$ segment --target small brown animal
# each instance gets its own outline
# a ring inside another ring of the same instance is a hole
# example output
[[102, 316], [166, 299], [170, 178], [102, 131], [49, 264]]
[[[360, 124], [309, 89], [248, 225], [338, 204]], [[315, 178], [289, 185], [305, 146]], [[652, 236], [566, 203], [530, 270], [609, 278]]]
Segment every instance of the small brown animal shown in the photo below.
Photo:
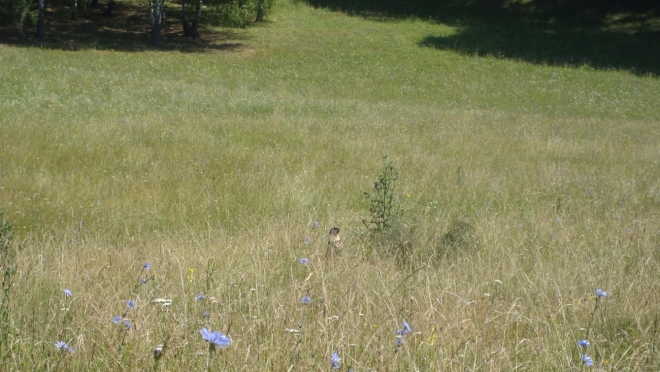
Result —
[[328, 239], [328, 243], [327, 256], [333, 256], [337, 254], [341, 253], [342, 247], [342, 243], [339, 235], [340, 229], [334, 226], [329, 232]]

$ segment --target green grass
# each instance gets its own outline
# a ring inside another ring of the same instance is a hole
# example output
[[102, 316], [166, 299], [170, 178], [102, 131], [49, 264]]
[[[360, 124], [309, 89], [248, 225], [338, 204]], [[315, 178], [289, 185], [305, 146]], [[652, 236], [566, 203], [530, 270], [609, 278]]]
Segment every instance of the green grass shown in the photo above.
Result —
[[[463, 32], [455, 26], [412, 18], [376, 20], [283, 1], [265, 24], [230, 32], [235, 48], [221, 48], [228, 40], [209, 38], [205, 48], [177, 47], [176, 36], [165, 40], [163, 50], [107, 48], [82, 40], [72, 52], [52, 42], [43, 48], [18, 44], [0, 47], [0, 210], [14, 224], [17, 274], [7, 303], [10, 310], [1, 354], [3, 370], [201, 370], [207, 367], [208, 349], [198, 332], [204, 326], [228, 333], [234, 343], [211, 360], [215, 370], [328, 370], [331, 351], [339, 349], [345, 370], [510, 370], [549, 371], [581, 369], [576, 341], [585, 337], [593, 312], [589, 354], [599, 370], [659, 370], [658, 329], [659, 200], [660, 80], [625, 68], [605, 69], [587, 64], [574, 67], [425, 46], [427, 35], [450, 38]], [[383, 154], [393, 161], [400, 175], [398, 189], [404, 215], [403, 237], [414, 246], [409, 265], [401, 267], [364, 233], [368, 206], [363, 196], [381, 172]], [[456, 219], [471, 224], [478, 243], [472, 250], [438, 259], [444, 237]], [[345, 254], [329, 262], [324, 257], [328, 229], [340, 226]], [[397, 351], [394, 333], [405, 319], [415, 331]], [[130, 298], [138, 305], [126, 315], [134, 325], [129, 331], [111, 319], [125, 313]], [[52, 344], [64, 339], [77, 351], [73, 354], [58, 353]], [[168, 339], [160, 364], [154, 367], [152, 349]], [[609, 292], [594, 314], [596, 287]], [[158, 297], [173, 300], [168, 308], [151, 302]], [[153, 264], [150, 272], [140, 272], [145, 260]], [[300, 304], [304, 294], [314, 299], [311, 305]], [[311, 259], [307, 268], [297, 262], [302, 256]], [[63, 288], [71, 289], [74, 296], [64, 299]], [[207, 299], [193, 301], [202, 292]]]

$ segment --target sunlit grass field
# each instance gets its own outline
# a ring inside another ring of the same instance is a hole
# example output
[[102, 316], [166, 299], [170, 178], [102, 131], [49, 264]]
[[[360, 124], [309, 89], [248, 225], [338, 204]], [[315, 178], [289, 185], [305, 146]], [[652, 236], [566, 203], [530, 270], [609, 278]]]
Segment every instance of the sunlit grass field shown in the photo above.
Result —
[[[659, 371], [660, 266], [660, 80], [623, 69], [597, 69], [584, 65], [558, 66], [430, 48], [421, 43], [427, 35], [452, 36], [457, 28], [420, 19], [370, 19], [283, 0], [266, 23], [233, 32], [232, 48], [195, 52], [110, 50], [95, 46], [74, 50], [0, 45], [0, 208], [15, 235], [2, 267], [4, 280], [1, 311], [0, 370], [125, 370], [330, 371], [330, 356], [337, 350], [343, 371], [562, 371], [583, 369], [582, 353], [593, 359], [593, 371]], [[368, 204], [364, 196], [381, 173], [385, 154], [399, 172], [396, 195], [404, 214], [396, 232], [384, 237], [367, 233]], [[199, 330], [205, 327], [228, 334], [232, 345], [211, 353]], [[343, 254], [330, 258], [325, 255], [329, 228], [341, 228]], [[446, 244], [459, 221], [468, 244]], [[390, 252], [403, 247], [411, 247], [404, 260]], [[405, 320], [413, 330], [396, 339]], [[65, 341], [75, 352], [55, 348], [57, 341]], [[166, 344], [159, 360], [154, 359], [154, 347]], [[580, 339], [589, 339], [591, 347], [577, 347]], [[607, 297], [596, 297], [596, 289], [607, 291]]]

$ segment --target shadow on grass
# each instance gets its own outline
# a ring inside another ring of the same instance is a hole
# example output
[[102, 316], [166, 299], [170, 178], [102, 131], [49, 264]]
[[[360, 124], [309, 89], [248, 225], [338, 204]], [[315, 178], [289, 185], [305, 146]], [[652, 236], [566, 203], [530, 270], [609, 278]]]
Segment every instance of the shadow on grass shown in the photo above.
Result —
[[[16, 26], [12, 24], [0, 24], [0, 44], [29, 47], [36, 47], [74, 51], [94, 49], [128, 52], [155, 51], [207, 52], [212, 51], [225, 51], [240, 52], [248, 50], [244, 35], [228, 30], [205, 28], [200, 29], [201, 38], [195, 40], [184, 37], [180, 10], [171, 6], [166, 9], [166, 18], [161, 44], [158, 48], [151, 45], [151, 36], [150, 21], [146, 7], [138, 4], [126, 2], [117, 2], [110, 17], [101, 16], [105, 8], [92, 9], [89, 17], [80, 16], [75, 20], [70, 19], [70, 7], [58, 4], [46, 8], [46, 40], [40, 41], [34, 37], [35, 25], [26, 25], [25, 30], [28, 40], [21, 40]], [[0, 14], [0, 19], [4, 19], [4, 15]]]
[[418, 42], [420, 46], [454, 51], [466, 55], [493, 56], [541, 64], [576, 67], [585, 65], [597, 69], [614, 69], [625, 70], [637, 75], [660, 75], [660, 2], [639, 0], [528, 0], [450, 0], [444, 1], [422, 0], [307, 0], [311, 5], [324, 7], [378, 21], [415, 17], [455, 27], [457, 32], [450, 35], [429, 34]]

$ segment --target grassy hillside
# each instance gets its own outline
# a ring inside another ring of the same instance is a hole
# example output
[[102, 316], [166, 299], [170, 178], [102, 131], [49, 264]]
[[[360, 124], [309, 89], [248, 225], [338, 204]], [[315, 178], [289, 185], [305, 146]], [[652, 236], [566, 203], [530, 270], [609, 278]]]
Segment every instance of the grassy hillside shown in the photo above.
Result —
[[[582, 369], [581, 353], [591, 356], [596, 370], [659, 370], [660, 266], [659, 79], [621, 67], [606, 69], [588, 64], [560, 65], [438, 47], [427, 40], [449, 40], [465, 31], [455, 24], [408, 18], [363, 17], [284, 0], [265, 24], [238, 30], [207, 29], [206, 48], [179, 47], [172, 35], [161, 51], [82, 41], [69, 51], [65, 40], [42, 48], [14, 44], [0, 46], [0, 206], [15, 235], [2, 264], [5, 281], [0, 316], [5, 337], [0, 343], [3, 370], [181, 370], [302, 371], [330, 369], [330, 353], [338, 350], [344, 371], [429, 370], [557, 371]], [[381, 173], [384, 154], [400, 172], [396, 197], [404, 211], [401, 225], [385, 237], [369, 235], [362, 221], [370, 216], [364, 194]], [[224, 332], [232, 338], [231, 346], [211, 354], [199, 331], [203, 327]], [[340, 227], [344, 249], [340, 257], [326, 258], [327, 230]], [[386, 252], [410, 247], [405, 264]], [[406, 320], [412, 328], [397, 347], [396, 334]], [[154, 360], [153, 348], [167, 342], [159, 363]], [[56, 341], [66, 341], [76, 353], [55, 349]], [[592, 346], [580, 350], [576, 341], [587, 338]], [[608, 297], [596, 297], [595, 289], [606, 290]], [[168, 307], [155, 299], [172, 300]]]

